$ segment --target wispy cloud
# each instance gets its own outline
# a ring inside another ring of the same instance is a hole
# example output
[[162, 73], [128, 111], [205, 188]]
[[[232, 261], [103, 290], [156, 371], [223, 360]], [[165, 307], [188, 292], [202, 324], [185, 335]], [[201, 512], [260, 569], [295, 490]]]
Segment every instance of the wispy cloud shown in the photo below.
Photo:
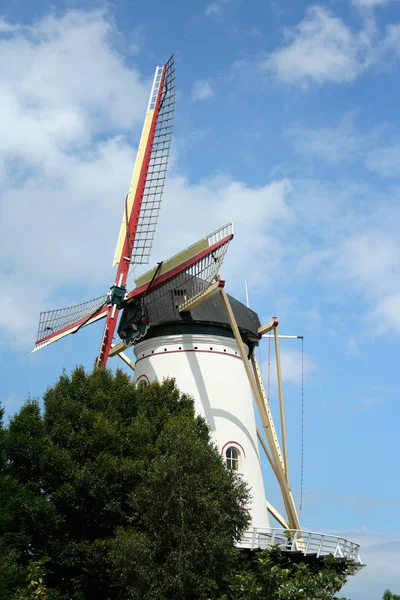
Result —
[[201, 80], [196, 80], [193, 84], [191, 92], [192, 98], [195, 100], [206, 100], [211, 98], [214, 96], [214, 92], [210, 82]]
[[222, 12], [224, 6], [230, 3], [233, 0], [215, 0], [215, 1], [208, 4], [207, 5], [205, 9], [205, 15], [209, 16], [218, 15]]
[[366, 168], [383, 176], [392, 178], [400, 176], [400, 133], [396, 124], [383, 123], [371, 129], [367, 132], [362, 132], [357, 130], [354, 119], [350, 116], [344, 116], [336, 127], [315, 128], [299, 126], [295, 126], [289, 129], [287, 134], [297, 152], [303, 156], [317, 160], [323, 160], [330, 164], [335, 165], [360, 163]]
[[360, 7], [373, 8], [378, 6], [382, 6], [389, 3], [394, 1], [395, 2], [399, 0], [352, 0], [352, 2], [355, 6]]
[[360, 495], [358, 496], [344, 496], [339, 499], [340, 504], [346, 505], [351, 507], [355, 510], [360, 510], [364, 512], [369, 512], [381, 509], [386, 506], [395, 506], [400, 504], [400, 499], [383, 499], [378, 497], [365, 495]]
[[371, 408], [379, 405], [382, 404], [382, 399], [377, 397], [367, 397], [362, 399], [357, 403], [356, 408], [360, 410], [368, 410]]
[[350, 577], [347, 584], [341, 589], [341, 595], [357, 600], [363, 600], [366, 598], [381, 598], [385, 589], [399, 590], [400, 586], [399, 558], [400, 548], [400, 532], [373, 532], [366, 529], [341, 532], [343, 536], [348, 539], [354, 540], [361, 544], [361, 556], [363, 561], [367, 566], [363, 569], [354, 577]]
[[25, 401], [19, 394], [11, 394], [4, 400], [0, 400], [0, 404], [5, 410], [5, 415], [10, 416], [12, 415], [21, 408]]
[[[288, 383], [295, 386], [300, 386], [302, 382], [303, 377], [307, 379], [310, 374], [317, 370], [317, 365], [314, 359], [307, 353], [301, 353], [301, 350], [292, 348], [286, 348], [281, 346], [280, 350], [282, 375], [286, 384]], [[271, 381], [272, 385], [275, 389], [277, 380], [275, 356], [273, 350], [270, 363]], [[268, 359], [265, 358], [265, 346], [268, 342], [264, 341], [263, 354], [263, 363], [262, 367], [264, 378], [268, 371]]]
[[346, 344], [346, 349], [347, 353], [354, 356], [358, 355], [359, 352], [357, 339], [353, 336], [351, 336], [347, 339]]

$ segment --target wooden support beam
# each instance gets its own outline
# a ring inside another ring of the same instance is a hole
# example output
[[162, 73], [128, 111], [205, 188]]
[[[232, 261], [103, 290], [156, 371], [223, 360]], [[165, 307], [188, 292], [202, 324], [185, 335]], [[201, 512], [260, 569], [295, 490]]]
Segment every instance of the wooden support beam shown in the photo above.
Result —
[[278, 326], [278, 322], [275, 317], [273, 320], [269, 323], [265, 325], [260, 327], [258, 330], [259, 335], [262, 336]]
[[256, 431], [258, 440], [259, 440], [262, 447], [270, 464], [270, 465], [276, 476], [276, 468], [274, 463], [273, 458], [263, 437], [261, 432], [258, 427], [256, 427]]
[[258, 366], [254, 353], [253, 352], [251, 359], [258, 386], [258, 390], [260, 398], [256, 401], [260, 417], [264, 427], [276, 468], [276, 475], [280, 486], [283, 499], [288, 517], [288, 522], [291, 529], [300, 529], [300, 524], [292, 493], [286, 475], [282, 456], [271, 413]]
[[134, 345], [132, 344], [127, 344], [126, 345], [124, 341], [122, 341], [117, 344], [112, 344], [109, 354], [109, 358], [117, 355]]
[[[291, 529], [300, 529], [300, 525], [292, 494], [288, 483], [286, 479], [283, 461], [271, 414], [265, 394], [254, 353], [251, 358], [253, 365], [254, 373], [250, 366], [247, 355], [232, 308], [225, 290], [221, 288], [220, 293], [236, 342], [248, 379], [267, 437], [276, 469], [276, 475], [281, 489], [282, 495], [288, 515], [288, 523]], [[274, 431], [275, 435], [271, 432]]]
[[135, 363], [122, 351], [118, 353], [119, 358], [126, 364], [134, 371], [135, 371]]
[[288, 455], [287, 449], [286, 430], [283, 393], [282, 384], [281, 363], [280, 356], [280, 352], [278, 331], [278, 327], [275, 327], [274, 332], [277, 375], [278, 390], [280, 410], [282, 445], [284, 462], [286, 478], [289, 483]]
[[274, 459], [275, 464], [276, 458], [281, 471], [284, 471], [284, 462], [272, 416], [262, 381], [260, 372], [257, 361], [253, 353], [251, 359], [256, 383], [260, 398], [260, 407], [256, 399], [257, 405], [263, 425]]
[[205, 290], [197, 294], [189, 300], [181, 304], [178, 308], [179, 312], [186, 312], [190, 311], [198, 306], [203, 302], [214, 295], [216, 293], [222, 288], [224, 287], [225, 283], [223, 280], [219, 280], [211, 285]]
[[275, 518], [282, 527], [286, 529], [290, 529], [290, 528], [287, 522], [283, 516], [282, 516], [276, 508], [267, 501], [266, 500], [266, 504], [268, 512]]

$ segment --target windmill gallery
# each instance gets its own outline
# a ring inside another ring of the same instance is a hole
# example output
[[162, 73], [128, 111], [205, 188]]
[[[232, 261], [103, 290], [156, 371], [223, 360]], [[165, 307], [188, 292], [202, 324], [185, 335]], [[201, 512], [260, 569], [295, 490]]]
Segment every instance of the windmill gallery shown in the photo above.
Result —
[[[132, 265], [149, 264], [167, 170], [175, 108], [175, 68], [172, 56], [166, 64], [156, 69], [131, 183], [123, 209], [123, 217], [113, 264], [117, 269], [114, 282], [108, 293], [93, 300], [69, 307], [41, 313], [34, 352], [104, 317], [105, 323], [96, 364], [104, 367], [110, 357], [118, 356], [135, 371], [135, 382], [143, 385], [168, 377], [174, 377], [179, 388], [194, 398], [196, 411], [206, 419], [228, 467], [240, 474], [252, 489], [252, 504], [244, 508], [251, 515], [251, 524], [239, 543], [242, 548], [265, 548], [278, 544], [283, 550], [318, 557], [330, 554], [362, 564], [357, 544], [338, 536], [303, 531], [290, 487], [277, 318], [263, 326], [255, 312], [225, 292], [225, 283], [218, 274], [233, 235], [232, 223], [225, 225], [136, 279], [136, 287], [129, 292], [126, 286]], [[273, 336], [275, 344], [281, 427], [281, 444], [278, 438], [254, 351], [263, 335]], [[278, 482], [286, 512], [284, 517], [266, 498], [259, 450], [264, 452]], [[257, 428], [253, 398], [264, 430]], [[280, 529], [272, 528], [268, 520], [271, 515], [281, 525]], [[133, 346], [136, 362], [125, 352]], [[116, 331], [121, 341], [114, 340]]]

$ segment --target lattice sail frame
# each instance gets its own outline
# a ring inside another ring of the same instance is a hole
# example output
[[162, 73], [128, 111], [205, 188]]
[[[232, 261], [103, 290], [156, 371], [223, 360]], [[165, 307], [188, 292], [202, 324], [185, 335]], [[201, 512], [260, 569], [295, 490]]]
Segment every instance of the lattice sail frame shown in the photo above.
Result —
[[[129, 191], [126, 199], [123, 218], [113, 265], [119, 263], [124, 245], [135, 196], [143, 171], [142, 167], [148, 163], [134, 239], [130, 262], [138, 264], [148, 264], [158, 218], [166, 174], [173, 127], [176, 84], [174, 58], [172, 55], [165, 65], [156, 68], [155, 74]], [[40, 317], [37, 338], [33, 352], [38, 350], [99, 319], [107, 316], [108, 305], [106, 303], [107, 294], [99, 298], [69, 307], [41, 312]], [[150, 139], [152, 139], [150, 155], [145, 154]], [[155, 128], [153, 133], [153, 126], [155, 118]]]
[[68, 307], [41, 312], [40, 315], [37, 336], [37, 340], [33, 352], [38, 350], [77, 330], [77, 329], [104, 317], [108, 307], [106, 304], [107, 296], [106, 294], [95, 299], [79, 304]]
[[[173, 129], [175, 106], [175, 93], [176, 83], [174, 57], [170, 57], [165, 66], [156, 68], [153, 84], [134, 169], [129, 192], [126, 200], [126, 204], [114, 258], [113, 267], [120, 262], [124, 239], [127, 233], [127, 223], [130, 219], [136, 189], [139, 181], [140, 173], [145, 156], [144, 154], [161, 81], [163, 81], [163, 86], [160, 106], [158, 111], [157, 120], [142, 199], [140, 213], [137, 224], [130, 262], [137, 265], [149, 263], [151, 251], [158, 219], [166, 177]], [[164, 77], [162, 80], [162, 73], [165, 67]]]
[[[159, 274], [149, 287], [157, 268], [149, 271], [136, 280], [138, 287], [128, 294], [128, 300], [139, 300], [143, 297], [151, 312], [151, 304], [156, 304], [159, 299], [178, 292], [182, 292], [181, 299], [187, 301], [210, 285], [218, 273], [233, 235], [233, 223], [229, 223], [179, 253], [164, 262]], [[41, 312], [40, 316], [37, 339], [33, 352], [38, 350], [106, 316], [109, 307], [107, 303], [107, 294], [95, 299], [69, 307]], [[184, 294], [189, 280], [191, 283], [189, 296]], [[162, 321], [163, 315], [158, 313], [157, 320]]]
[[[155, 278], [153, 284], [156, 289], [145, 294], [144, 302], [151, 317], [151, 324], [160, 323], [169, 318], [168, 303], [166, 298], [164, 311], [160, 308], [155, 312], [151, 305], [159, 305], [159, 300], [172, 294], [180, 297], [180, 303], [189, 301], [199, 293], [204, 291], [212, 284], [219, 272], [230, 242], [233, 236], [233, 224], [229, 223], [215, 231], [192, 246], [167, 261], [173, 264], [176, 257], [185, 256], [193, 248], [197, 248], [201, 242], [206, 242], [206, 247], [199, 254], [199, 259], [194, 256], [188, 267], [169, 279], [166, 283], [158, 287], [158, 277]], [[166, 270], [164, 277], [169, 274]]]

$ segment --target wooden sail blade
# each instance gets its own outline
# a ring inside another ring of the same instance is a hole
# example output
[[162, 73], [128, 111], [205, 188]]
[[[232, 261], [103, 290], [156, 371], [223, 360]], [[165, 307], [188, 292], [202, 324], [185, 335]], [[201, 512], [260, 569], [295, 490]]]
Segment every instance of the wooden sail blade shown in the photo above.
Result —
[[[151, 286], [154, 290], [155, 283], [163, 280], [161, 277], [171, 272], [173, 273], [176, 268], [180, 269], [182, 265], [192, 264], [190, 263], [204, 252], [209, 253], [210, 248], [221, 247], [221, 242], [223, 242], [222, 247], [225, 243], [225, 239], [229, 238], [229, 242], [233, 237], [233, 225], [231, 222], [216, 230], [202, 238], [187, 248], [168, 259], [162, 262], [161, 266], [152, 269], [135, 279], [137, 288], [141, 288], [147, 284], [153, 279], [156, 272], [158, 276]], [[127, 296], [129, 300], [130, 295]]]
[[190, 292], [191, 297], [205, 290], [215, 278], [220, 269], [230, 242], [233, 237], [233, 229], [232, 222], [228, 224], [200, 240], [174, 256], [140, 277], [136, 281], [138, 287], [128, 294], [127, 302], [140, 299], [146, 294], [146, 302], [151, 302], [152, 298], [158, 298], [164, 294], [168, 294], [170, 289], [179, 290], [184, 290], [187, 282], [191, 281]]
[[107, 296], [105, 295], [98, 298], [79, 304], [64, 308], [41, 312], [39, 322], [37, 337], [32, 353], [70, 334], [75, 332], [79, 329], [105, 317], [107, 313], [108, 307], [106, 303]]
[[[174, 113], [175, 91], [175, 75], [173, 55], [166, 64], [156, 70], [131, 184], [126, 200], [124, 214], [113, 264], [119, 264], [114, 285], [125, 290], [130, 264], [148, 264], [156, 227], [166, 174]], [[107, 314], [99, 352], [96, 362], [97, 366], [106, 366], [114, 335], [119, 311], [118, 307], [114, 304]]]
[[159, 263], [158, 267], [143, 276], [139, 281], [140, 285], [128, 295], [121, 320], [118, 327], [118, 333], [127, 345], [133, 344], [146, 334], [149, 327], [159, 324], [166, 323], [181, 319], [179, 308], [182, 302], [187, 302], [209, 289], [212, 282], [218, 280], [218, 274], [227, 251], [229, 244], [233, 237], [233, 229], [230, 223], [163, 263]]
[[166, 64], [156, 69], [142, 133], [134, 168], [130, 187], [126, 200], [122, 222], [113, 263], [113, 267], [124, 259], [134, 264], [148, 264], [158, 218], [166, 175], [173, 127], [175, 100], [175, 71], [173, 55]]

